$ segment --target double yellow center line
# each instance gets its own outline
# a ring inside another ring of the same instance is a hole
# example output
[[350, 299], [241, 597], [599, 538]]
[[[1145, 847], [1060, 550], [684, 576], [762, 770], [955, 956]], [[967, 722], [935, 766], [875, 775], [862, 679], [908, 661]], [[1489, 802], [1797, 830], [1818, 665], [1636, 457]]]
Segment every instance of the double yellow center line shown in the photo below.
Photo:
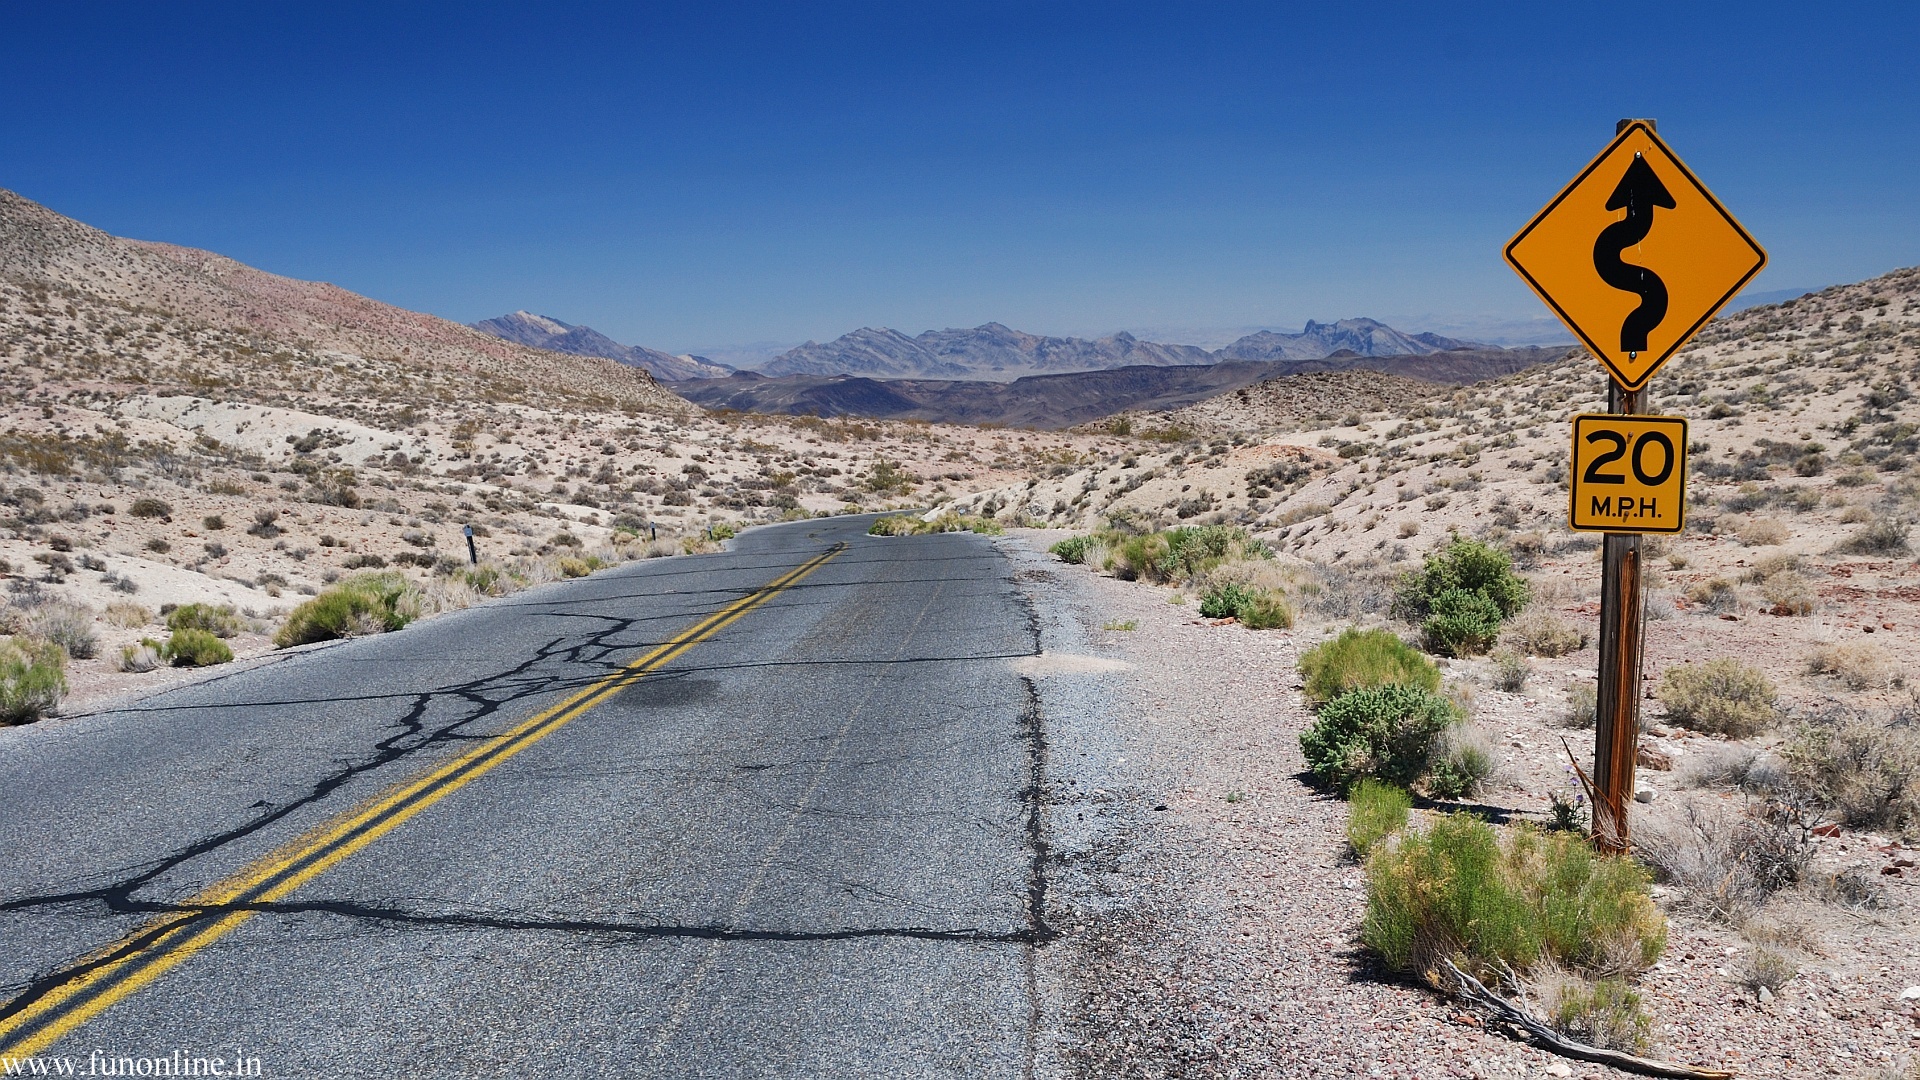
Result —
[[478, 746], [331, 820], [182, 903], [183, 911], [152, 922], [72, 966], [73, 976], [23, 1004], [0, 1005], [0, 1049], [16, 1056], [38, 1054], [83, 1023], [136, 992], [249, 919], [264, 906], [279, 901], [418, 814], [601, 703], [642, 676], [670, 662], [793, 585], [845, 549], [842, 543], [725, 607], [626, 666]]

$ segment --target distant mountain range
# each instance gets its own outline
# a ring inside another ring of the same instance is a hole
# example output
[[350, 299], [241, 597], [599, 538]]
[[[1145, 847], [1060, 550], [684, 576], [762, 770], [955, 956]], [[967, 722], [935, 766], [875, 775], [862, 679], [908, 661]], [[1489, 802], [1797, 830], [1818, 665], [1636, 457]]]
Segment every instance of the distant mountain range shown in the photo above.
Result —
[[496, 318], [470, 324], [475, 329], [525, 346], [576, 355], [606, 358], [642, 368], [664, 381], [722, 378], [732, 375], [736, 369], [700, 357], [677, 356], [649, 348], [622, 344], [588, 327], [573, 325], [522, 310]]
[[[1428, 333], [1408, 334], [1373, 319], [1357, 318], [1330, 323], [1309, 322], [1298, 335], [1261, 330], [1216, 350], [1143, 340], [1125, 332], [1094, 339], [1033, 335], [994, 322], [968, 329], [931, 330], [912, 337], [891, 328], [861, 328], [824, 344], [811, 341], [773, 357], [758, 370], [769, 377], [850, 375], [879, 379], [979, 380], [1005, 382], [1032, 375], [1094, 371], [1137, 366], [1198, 366], [1233, 360], [1261, 362], [1315, 360], [1345, 352], [1360, 357], [1415, 356], [1462, 349], [1484, 350], [1497, 347]], [[668, 382], [730, 377], [736, 369], [701, 357], [671, 355], [644, 347], [624, 345], [591, 329], [523, 311], [473, 324], [476, 328], [522, 344], [557, 351], [610, 358], [643, 367]]]
[[1010, 382], [979, 379], [877, 379], [864, 376], [800, 374], [770, 377], [745, 370], [723, 380], [698, 380], [672, 384], [674, 392], [706, 408], [793, 415], [846, 416], [1058, 429], [1076, 426], [1120, 411], [1175, 409], [1277, 377], [1315, 373], [1339, 373], [1358, 378], [1375, 372], [1438, 384], [1463, 384], [1505, 375], [1565, 356], [1566, 346], [1450, 350], [1413, 355], [1365, 357], [1348, 350], [1306, 360], [1222, 360], [1180, 365], [1134, 365], [1098, 370], [1026, 376]]

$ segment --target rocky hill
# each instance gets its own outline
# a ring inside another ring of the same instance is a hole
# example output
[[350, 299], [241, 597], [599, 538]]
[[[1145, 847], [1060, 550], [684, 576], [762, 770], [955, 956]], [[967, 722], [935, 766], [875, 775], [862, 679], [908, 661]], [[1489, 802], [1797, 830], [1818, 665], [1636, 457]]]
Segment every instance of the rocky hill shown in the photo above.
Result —
[[1125, 332], [1097, 339], [1041, 336], [1017, 331], [995, 322], [973, 328], [928, 331], [913, 338], [887, 328], [862, 328], [826, 344], [810, 342], [782, 354], [761, 369], [770, 376], [856, 374], [870, 377], [1009, 380], [1026, 375], [1144, 365], [1208, 364], [1214, 357], [1195, 347], [1142, 341]]
[[1090, 371], [1027, 376], [1008, 382], [968, 379], [878, 379], [856, 376], [791, 375], [772, 378], [744, 371], [726, 379], [673, 383], [673, 390], [706, 408], [795, 415], [854, 416], [1053, 429], [1069, 428], [1115, 414], [1133, 414], [1181, 408], [1252, 384], [1312, 372], [1382, 372], [1401, 382], [1460, 384], [1502, 376], [1563, 355], [1564, 349], [1489, 349], [1364, 357], [1346, 351], [1314, 359], [1262, 362], [1233, 360], [1173, 366], [1139, 365]]
[[530, 347], [575, 355], [602, 357], [645, 369], [658, 379], [665, 381], [726, 378], [736, 369], [701, 357], [673, 355], [645, 347], [622, 344], [589, 327], [571, 325], [552, 318], [525, 311], [517, 311], [506, 315], [470, 324], [474, 329]]
[[1497, 347], [1445, 337], [1431, 333], [1407, 334], [1372, 319], [1357, 318], [1328, 323], [1319, 323], [1309, 320], [1300, 334], [1289, 334], [1265, 331], [1245, 336], [1217, 351], [1221, 359], [1258, 360], [1308, 360], [1328, 357], [1343, 351], [1365, 357], [1420, 355], [1451, 350], [1469, 349], [1486, 350]]

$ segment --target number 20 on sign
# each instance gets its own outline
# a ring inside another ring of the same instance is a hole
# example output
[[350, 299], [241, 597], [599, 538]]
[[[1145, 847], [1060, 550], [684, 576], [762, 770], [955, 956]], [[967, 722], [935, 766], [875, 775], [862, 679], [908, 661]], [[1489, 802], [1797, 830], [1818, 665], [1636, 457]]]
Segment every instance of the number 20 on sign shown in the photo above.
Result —
[[1682, 417], [1585, 413], [1574, 418], [1570, 515], [1572, 529], [1618, 533], [1677, 533], [1683, 530], [1687, 440], [1687, 421]]

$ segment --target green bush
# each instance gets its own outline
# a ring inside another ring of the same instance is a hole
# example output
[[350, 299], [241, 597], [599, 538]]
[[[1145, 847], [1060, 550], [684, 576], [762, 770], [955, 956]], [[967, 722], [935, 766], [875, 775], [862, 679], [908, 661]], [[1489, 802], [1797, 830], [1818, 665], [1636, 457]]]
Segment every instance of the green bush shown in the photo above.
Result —
[[1665, 945], [1665, 922], [1650, 898], [1647, 870], [1628, 858], [1598, 856], [1584, 838], [1570, 833], [1546, 833], [1525, 824], [1511, 830], [1503, 841], [1492, 826], [1469, 814], [1455, 812], [1438, 819], [1428, 828], [1376, 846], [1367, 863], [1367, 903], [1360, 936], [1390, 970], [1434, 980], [1440, 959], [1449, 958], [1482, 979], [1524, 972], [1545, 961], [1600, 975], [1618, 975], [1650, 967]]
[[1215, 525], [1182, 527], [1143, 535], [1101, 534], [1112, 550], [1114, 574], [1126, 580], [1142, 579], [1158, 583], [1184, 584], [1229, 561], [1240, 559], [1269, 559], [1273, 554], [1265, 544], [1238, 527]]
[[1353, 689], [1388, 685], [1405, 686], [1432, 692], [1438, 689], [1441, 675], [1431, 660], [1387, 630], [1348, 628], [1333, 640], [1321, 642], [1301, 655], [1297, 665], [1304, 678], [1306, 696], [1313, 702], [1325, 702]]
[[1428, 649], [1440, 655], [1454, 657], [1478, 656], [1490, 650], [1499, 634], [1503, 617], [1499, 605], [1484, 593], [1457, 587], [1445, 589], [1431, 599], [1428, 617], [1422, 622], [1422, 630]]
[[1527, 581], [1512, 571], [1510, 557], [1489, 545], [1455, 535], [1444, 549], [1428, 557], [1420, 570], [1404, 575], [1396, 591], [1395, 609], [1402, 617], [1421, 624], [1430, 648], [1449, 656], [1477, 655], [1490, 649], [1504, 621], [1520, 613], [1531, 597]]
[[1064, 562], [1074, 564], [1082, 564], [1087, 551], [1093, 542], [1093, 537], [1084, 535], [1067, 538], [1049, 546], [1049, 552], [1056, 555]]
[[373, 634], [398, 630], [407, 625], [419, 613], [419, 596], [411, 585], [398, 573], [389, 572], [360, 575], [343, 581], [295, 608], [275, 636], [275, 647], [282, 648], [345, 637]]
[[1253, 630], [1288, 629], [1293, 626], [1295, 615], [1293, 608], [1286, 598], [1268, 590], [1257, 590], [1251, 600], [1238, 610], [1238, 619], [1243, 626]]
[[1370, 777], [1408, 788], [1426, 778], [1435, 737], [1462, 718], [1454, 704], [1426, 689], [1394, 685], [1382, 685], [1351, 690], [1323, 704], [1314, 723], [1299, 737], [1309, 769], [1317, 783], [1343, 793], [1360, 779]]
[[1405, 828], [1411, 806], [1411, 795], [1404, 789], [1364, 778], [1350, 791], [1349, 816], [1346, 833], [1349, 846], [1355, 855], [1364, 858], [1379, 841]]
[[176, 633], [185, 630], [203, 631], [220, 638], [232, 637], [244, 629], [244, 622], [231, 606], [193, 603], [176, 608], [166, 616], [167, 629]]
[[175, 630], [163, 647], [162, 654], [167, 663], [177, 667], [199, 667], [212, 666], [229, 662], [234, 658], [231, 648], [216, 635], [205, 630], [189, 627]]
[[1201, 597], [1200, 610], [1204, 618], [1218, 618], [1237, 617], [1242, 607], [1251, 605], [1255, 593], [1246, 586], [1236, 583], [1226, 583], [1213, 586]]
[[1775, 688], [1760, 671], [1731, 658], [1719, 658], [1696, 664], [1673, 666], [1664, 671], [1657, 695], [1675, 723], [1697, 730], [1742, 738], [1772, 726], [1778, 715], [1775, 703]]
[[19, 724], [36, 720], [52, 711], [68, 692], [65, 672], [66, 654], [60, 646], [31, 638], [11, 637], [0, 642], [0, 723]]

